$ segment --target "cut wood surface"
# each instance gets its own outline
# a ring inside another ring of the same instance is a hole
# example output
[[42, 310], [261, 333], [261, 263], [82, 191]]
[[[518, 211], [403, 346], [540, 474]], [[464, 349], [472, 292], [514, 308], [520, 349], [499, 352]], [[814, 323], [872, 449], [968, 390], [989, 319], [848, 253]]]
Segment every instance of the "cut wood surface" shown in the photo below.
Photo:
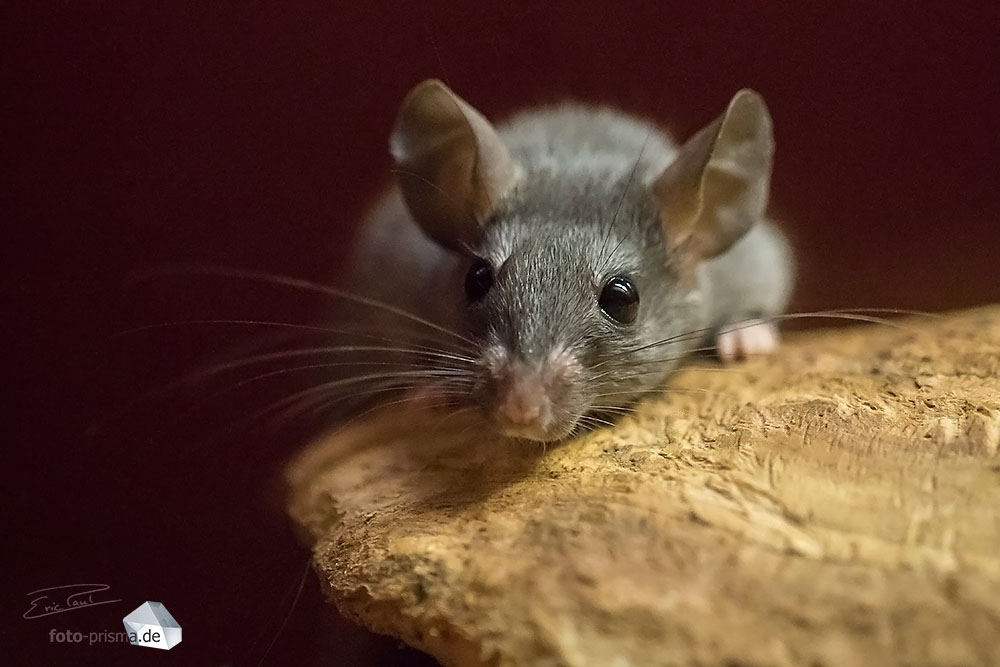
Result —
[[618, 425], [549, 448], [482, 437], [467, 421], [392, 409], [319, 439], [288, 467], [290, 514], [313, 551], [315, 568], [329, 599], [349, 618], [425, 650], [447, 665], [1000, 665], [1000, 305], [955, 314], [789, 336], [776, 356], [725, 369], [709, 359], [698, 359]]

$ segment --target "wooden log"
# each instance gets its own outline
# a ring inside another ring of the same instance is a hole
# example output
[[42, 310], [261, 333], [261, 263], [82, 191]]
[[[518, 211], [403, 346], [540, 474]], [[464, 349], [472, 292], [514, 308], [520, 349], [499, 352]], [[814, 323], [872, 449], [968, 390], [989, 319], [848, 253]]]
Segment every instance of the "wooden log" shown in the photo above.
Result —
[[313, 552], [315, 568], [330, 600], [349, 618], [427, 651], [446, 665], [953, 665], [1000, 664], [1000, 305], [938, 317], [789, 336], [778, 354], [727, 370], [709, 360], [697, 360], [620, 424], [545, 450], [532, 443], [496, 442], [455, 419], [390, 409], [319, 440], [288, 467], [290, 513]]

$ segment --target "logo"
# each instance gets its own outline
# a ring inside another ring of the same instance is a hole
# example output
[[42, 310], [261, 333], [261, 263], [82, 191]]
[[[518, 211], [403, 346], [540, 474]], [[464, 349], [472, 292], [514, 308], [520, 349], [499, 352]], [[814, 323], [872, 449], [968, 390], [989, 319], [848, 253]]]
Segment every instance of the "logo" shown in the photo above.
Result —
[[124, 617], [123, 621], [130, 644], [157, 648], [167, 650], [171, 649], [182, 641], [182, 631], [180, 626], [162, 603], [147, 601]]

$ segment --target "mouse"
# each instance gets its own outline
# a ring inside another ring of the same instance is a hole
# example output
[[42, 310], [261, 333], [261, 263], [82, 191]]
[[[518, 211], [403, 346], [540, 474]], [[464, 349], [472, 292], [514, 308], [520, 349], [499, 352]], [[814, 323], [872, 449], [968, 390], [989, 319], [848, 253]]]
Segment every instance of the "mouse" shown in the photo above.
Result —
[[495, 125], [442, 82], [432, 78], [416, 85], [402, 100], [389, 140], [395, 183], [374, 203], [354, 237], [340, 284], [358, 296], [336, 314], [338, 325], [363, 336], [344, 348], [364, 371], [330, 384], [360, 395], [403, 395], [406, 400], [473, 412], [501, 437], [552, 443], [615, 419], [664, 383], [684, 358], [711, 348], [724, 363], [771, 352], [780, 344], [775, 318], [787, 307], [794, 281], [793, 254], [785, 235], [766, 213], [774, 152], [772, 121], [763, 97], [748, 88], [737, 92], [720, 115], [681, 143], [654, 123], [612, 108], [568, 102], [521, 111]]

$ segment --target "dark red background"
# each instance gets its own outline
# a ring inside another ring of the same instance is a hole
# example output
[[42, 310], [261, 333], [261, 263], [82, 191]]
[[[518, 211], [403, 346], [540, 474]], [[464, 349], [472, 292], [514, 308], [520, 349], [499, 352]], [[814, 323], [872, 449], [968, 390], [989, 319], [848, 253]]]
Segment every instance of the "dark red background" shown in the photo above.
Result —
[[[200, 2], [40, 3], [24, 11], [4, 10], [2, 180], [8, 377], [5, 434], [7, 580], [15, 585], [2, 606], [10, 615], [0, 632], [17, 664], [91, 663], [256, 664], [278, 630], [305, 563], [272, 499], [276, 465], [302, 438], [295, 430], [203, 436], [231, 417], [209, 409], [192, 416], [167, 403], [125, 413], [91, 438], [85, 429], [126, 399], [230, 340], [205, 330], [132, 340], [107, 337], [130, 324], [203, 316], [290, 318], [301, 314], [300, 298], [260, 289], [224, 290], [210, 279], [127, 284], [127, 274], [174, 260], [236, 266], [322, 279], [335, 271], [346, 234], [388, 175], [386, 140], [396, 105], [412, 83], [439, 76], [490, 117], [564, 96], [613, 104], [656, 118], [685, 136], [715, 116], [743, 85], [761, 90], [771, 108], [779, 143], [771, 207], [789, 228], [800, 251], [798, 309], [876, 306], [941, 310], [1000, 300], [1000, 193], [997, 188], [999, 15], [996, 2], [848, 3], [658, 2], [642, 4], [560, 2], [545, 3], [386, 4], [274, 3], [268, 7]], [[385, 643], [367, 649], [365, 636], [317, 613], [319, 595], [311, 577], [291, 619], [264, 664], [304, 664], [319, 652], [335, 664], [389, 664], [418, 657]], [[185, 627], [185, 643], [167, 654], [129, 647], [51, 646], [47, 629], [116, 629], [123, 614], [146, 599], [162, 600]], [[27, 592], [46, 586], [96, 581], [107, 582], [124, 602], [35, 621], [22, 620]]]

